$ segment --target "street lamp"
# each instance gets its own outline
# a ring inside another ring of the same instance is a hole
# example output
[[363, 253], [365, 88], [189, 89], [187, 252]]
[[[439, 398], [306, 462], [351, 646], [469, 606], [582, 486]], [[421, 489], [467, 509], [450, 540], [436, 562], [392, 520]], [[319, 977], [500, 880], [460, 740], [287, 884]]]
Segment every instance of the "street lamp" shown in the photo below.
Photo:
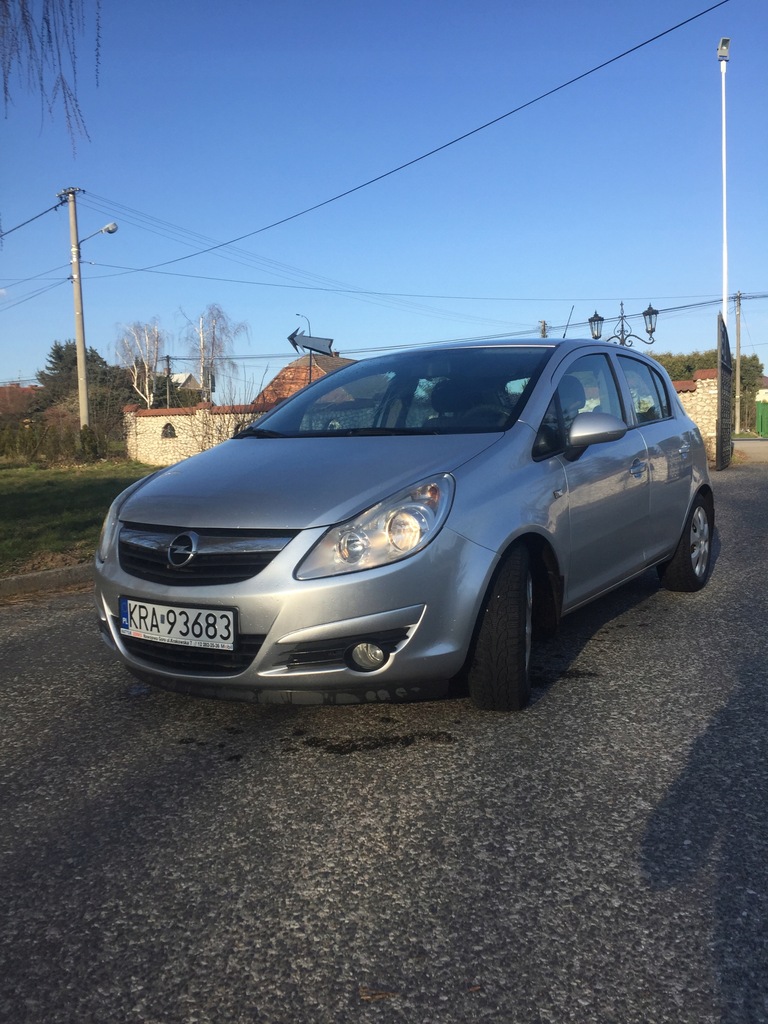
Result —
[[75, 195], [80, 190], [76, 188], [68, 188], [57, 195], [63, 202], [65, 197], [68, 204], [70, 230], [72, 279], [74, 299], [75, 328], [80, 426], [81, 430], [90, 425], [87, 377], [87, 365], [80, 266], [80, 247], [82, 243], [100, 233], [113, 234], [118, 230], [117, 224], [111, 223], [82, 239], [78, 239], [77, 215]]
[[723, 271], [723, 294], [722, 311], [723, 321], [727, 331], [728, 264], [727, 233], [726, 170], [726, 69], [729, 57], [730, 38], [721, 38], [718, 48], [717, 54], [721, 69], [721, 140], [722, 162], [722, 225], [723, 247], [722, 251]]
[[[620, 304], [620, 316], [612, 335], [606, 339], [606, 342], [616, 341], [622, 346], [633, 347], [633, 339], [640, 341], [648, 345], [653, 344], [653, 337], [656, 327], [658, 312], [649, 302], [648, 308], [643, 313], [646, 332], [649, 336], [647, 340], [631, 332], [624, 311], [623, 300]], [[589, 319], [590, 330], [593, 340], [600, 340], [604, 318], [596, 312]]]
[[[726, 177], [726, 68], [729, 58], [730, 38], [722, 37], [718, 45], [717, 54], [721, 69], [721, 141], [722, 163], [722, 276], [723, 280], [722, 321], [727, 337], [728, 321], [728, 257], [727, 234], [727, 200]], [[737, 329], [735, 388], [734, 427], [737, 434], [741, 430], [740, 359], [740, 345]]]
[[101, 233], [112, 234], [118, 230], [118, 225], [113, 222], [93, 233], [80, 240], [78, 244], [81, 245], [85, 241]]

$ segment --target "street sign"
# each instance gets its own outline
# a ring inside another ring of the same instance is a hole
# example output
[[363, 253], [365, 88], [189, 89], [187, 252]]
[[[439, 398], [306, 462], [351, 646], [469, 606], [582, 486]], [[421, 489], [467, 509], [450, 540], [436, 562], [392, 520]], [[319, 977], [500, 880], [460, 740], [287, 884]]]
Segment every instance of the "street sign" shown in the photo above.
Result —
[[303, 329], [297, 329], [288, 336], [288, 340], [297, 352], [300, 348], [321, 354], [332, 355], [332, 349], [333, 339], [314, 337], [304, 334]]

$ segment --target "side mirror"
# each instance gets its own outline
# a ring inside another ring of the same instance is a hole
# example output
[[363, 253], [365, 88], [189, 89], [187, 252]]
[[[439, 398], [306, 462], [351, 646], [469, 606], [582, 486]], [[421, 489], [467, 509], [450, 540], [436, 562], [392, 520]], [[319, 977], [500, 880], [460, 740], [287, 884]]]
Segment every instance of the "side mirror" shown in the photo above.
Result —
[[620, 439], [626, 434], [628, 427], [623, 421], [612, 415], [606, 413], [590, 412], [586, 412], [576, 415], [569, 432], [567, 456], [572, 459], [578, 458], [585, 448], [594, 444], [605, 443]]

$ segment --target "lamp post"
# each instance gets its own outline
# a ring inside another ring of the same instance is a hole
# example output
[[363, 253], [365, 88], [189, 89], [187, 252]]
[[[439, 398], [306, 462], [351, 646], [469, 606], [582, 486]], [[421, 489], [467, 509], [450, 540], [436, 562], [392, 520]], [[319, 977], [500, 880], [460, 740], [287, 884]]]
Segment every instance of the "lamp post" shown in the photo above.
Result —
[[722, 229], [723, 247], [722, 252], [723, 274], [723, 291], [722, 314], [724, 324], [727, 330], [728, 265], [727, 234], [726, 147], [726, 69], [729, 57], [730, 38], [721, 38], [717, 51], [718, 59], [721, 69], [721, 143], [722, 165]]
[[75, 196], [79, 188], [68, 188], [57, 195], [63, 202], [65, 197], [68, 204], [70, 231], [72, 279], [74, 299], [75, 331], [78, 383], [79, 414], [81, 430], [90, 425], [87, 377], [87, 365], [80, 266], [80, 247], [83, 242], [101, 233], [112, 234], [118, 230], [117, 224], [111, 223], [82, 239], [78, 239], [77, 213]]
[[[722, 319], [726, 334], [728, 333], [728, 256], [727, 233], [726, 143], [726, 69], [729, 59], [730, 37], [722, 37], [718, 45], [717, 54], [721, 70], [721, 147], [722, 169], [722, 235], [723, 239], [722, 262], [723, 291], [722, 306]], [[739, 433], [741, 429], [740, 361], [740, 345], [737, 321], [734, 427], [735, 433]]]
[[[616, 341], [622, 346], [633, 347], [633, 339], [648, 345], [653, 344], [653, 337], [656, 327], [658, 312], [649, 302], [648, 308], [643, 313], [646, 333], [649, 335], [647, 340], [631, 332], [624, 311], [623, 300], [620, 305], [620, 316], [613, 333], [610, 337], [606, 338], [606, 342]], [[589, 319], [590, 330], [593, 340], [600, 340], [604, 318], [596, 312]]]

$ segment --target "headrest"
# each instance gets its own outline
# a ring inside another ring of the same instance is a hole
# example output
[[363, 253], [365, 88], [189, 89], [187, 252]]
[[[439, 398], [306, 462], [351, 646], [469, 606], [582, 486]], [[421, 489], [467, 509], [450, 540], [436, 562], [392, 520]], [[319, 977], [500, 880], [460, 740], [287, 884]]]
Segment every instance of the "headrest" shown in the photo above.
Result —
[[446, 379], [435, 385], [431, 397], [431, 405], [438, 414], [457, 413], [464, 411], [472, 405], [472, 396], [466, 392], [465, 385], [460, 381]]
[[563, 377], [558, 389], [562, 406], [567, 409], [580, 409], [585, 405], [586, 399], [584, 388], [580, 380], [574, 375], [568, 374]]

